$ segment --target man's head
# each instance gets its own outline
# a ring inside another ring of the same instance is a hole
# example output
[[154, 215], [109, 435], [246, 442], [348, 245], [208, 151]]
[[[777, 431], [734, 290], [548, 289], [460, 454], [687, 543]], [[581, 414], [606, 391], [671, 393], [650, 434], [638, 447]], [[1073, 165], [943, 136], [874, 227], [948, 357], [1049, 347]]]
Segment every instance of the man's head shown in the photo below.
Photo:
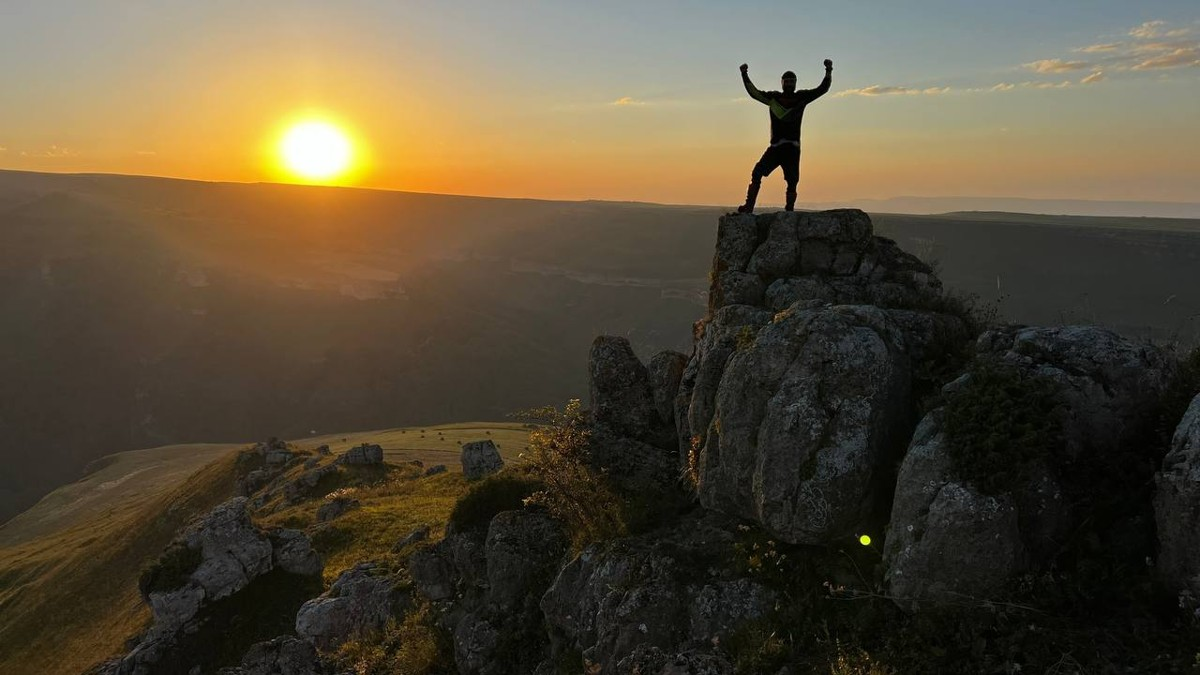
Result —
[[796, 83], [797, 79], [795, 74], [791, 71], [786, 71], [781, 77], [781, 85], [784, 92], [791, 93], [796, 90]]

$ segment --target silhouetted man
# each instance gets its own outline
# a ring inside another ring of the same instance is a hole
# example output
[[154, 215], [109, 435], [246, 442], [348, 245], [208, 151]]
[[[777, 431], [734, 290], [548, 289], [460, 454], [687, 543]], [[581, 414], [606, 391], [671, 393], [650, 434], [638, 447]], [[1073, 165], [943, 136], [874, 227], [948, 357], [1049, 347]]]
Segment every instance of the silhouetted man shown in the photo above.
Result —
[[770, 145], [753, 168], [745, 204], [738, 208], [739, 213], [752, 213], [763, 177], [770, 175], [776, 167], [781, 167], [787, 185], [785, 210], [792, 211], [796, 200], [799, 175], [800, 141], [800, 131], [803, 113], [806, 105], [826, 93], [831, 85], [832, 61], [825, 59], [825, 77], [817, 88], [796, 91], [796, 75], [790, 71], [785, 72], [781, 79], [782, 91], [759, 91], [748, 78], [748, 65], [743, 63], [740, 67], [743, 83], [748, 94], [754, 99], [769, 106], [770, 110], [771, 130]]

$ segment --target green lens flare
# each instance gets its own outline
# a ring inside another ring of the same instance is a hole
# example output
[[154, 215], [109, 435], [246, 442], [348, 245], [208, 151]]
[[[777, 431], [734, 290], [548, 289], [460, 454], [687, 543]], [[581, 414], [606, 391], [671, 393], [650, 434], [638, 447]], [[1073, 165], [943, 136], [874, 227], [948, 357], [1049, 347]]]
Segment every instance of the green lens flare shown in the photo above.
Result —
[[864, 546], [869, 546], [871, 543], [871, 539], [869, 535], [864, 534], [859, 537], [860, 543]]

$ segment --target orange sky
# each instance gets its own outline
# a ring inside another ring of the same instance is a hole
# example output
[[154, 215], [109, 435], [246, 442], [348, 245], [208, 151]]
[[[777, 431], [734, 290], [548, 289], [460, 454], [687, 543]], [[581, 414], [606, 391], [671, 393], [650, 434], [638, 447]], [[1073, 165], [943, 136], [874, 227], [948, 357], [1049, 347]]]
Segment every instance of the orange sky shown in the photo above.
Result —
[[[220, 0], [199, 8], [112, 12], [107, 2], [69, 14], [15, 0], [20, 21], [0, 22], [0, 52], [5, 59], [0, 80], [0, 168], [70, 172], [112, 172], [237, 181], [281, 180], [275, 145], [285, 123], [314, 111], [340, 122], [356, 141], [360, 159], [347, 184], [406, 190], [521, 197], [639, 200], [674, 203], [735, 204], [742, 199], [749, 170], [766, 144], [767, 110], [744, 96], [736, 66], [746, 60], [760, 89], [775, 88], [781, 67], [797, 70], [802, 88], [818, 84], [823, 56], [835, 58], [834, 88], [806, 112], [800, 201], [812, 202], [907, 195], [1200, 201], [1200, 25], [1185, 4], [1166, 2], [1152, 14], [1114, 9], [1028, 24], [1023, 34], [992, 35], [988, 28], [1007, 14], [956, 17], [882, 16], [891, 10], [828, 10], [819, 28], [784, 29], [749, 21], [747, 31], [784, 31], [778, 43], [721, 39], [744, 14], [704, 2], [685, 18], [651, 9], [625, 20], [574, 9], [517, 6], [507, 13], [476, 2], [454, 9], [396, 7], [365, 1], [338, 5], [266, 2], [249, 7]], [[783, 182], [773, 175], [764, 187], [764, 201], [779, 201]], [[808, 38], [803, 49], [777, 47], [793, 35]], [[762, 3], [785, 13], [790, 4]], [[521, 20], [559, 22], [546, 28]]]

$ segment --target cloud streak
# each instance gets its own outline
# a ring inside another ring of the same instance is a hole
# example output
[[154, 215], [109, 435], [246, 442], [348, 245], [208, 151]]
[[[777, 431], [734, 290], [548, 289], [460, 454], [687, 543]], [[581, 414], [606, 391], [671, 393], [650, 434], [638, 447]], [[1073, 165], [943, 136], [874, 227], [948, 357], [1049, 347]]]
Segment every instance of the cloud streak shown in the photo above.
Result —
[[1090, 68], [1091, 64], [1084, 61], [1064, 61], [1060, 59], [1044, 59], [1029, 63], [1023, 64], [1025, 68], [1041, 74], [1051, 74], [1075, 71]]
[[20, 156], [30, 158], [54, 158], [77, 157], [79, 153], [70, 149], [56, 145], [51, 145], [46, 150], [30, 151], [21, 151]]
[[863, 88], [844, 90], [835, 94], [835, 97], [858, 96], [872, 97], [894, 95], [938, 95], [947, 93], [951, 90], [949, 86], [943, 87], [913, 88], [898, 86], [890, 86], [872, 85]]
[[638, 100], [629, 96], [625, 96], [611, 102], [611, 105], [618, 106], [642, 106], [647, 105], [645, 101]]

